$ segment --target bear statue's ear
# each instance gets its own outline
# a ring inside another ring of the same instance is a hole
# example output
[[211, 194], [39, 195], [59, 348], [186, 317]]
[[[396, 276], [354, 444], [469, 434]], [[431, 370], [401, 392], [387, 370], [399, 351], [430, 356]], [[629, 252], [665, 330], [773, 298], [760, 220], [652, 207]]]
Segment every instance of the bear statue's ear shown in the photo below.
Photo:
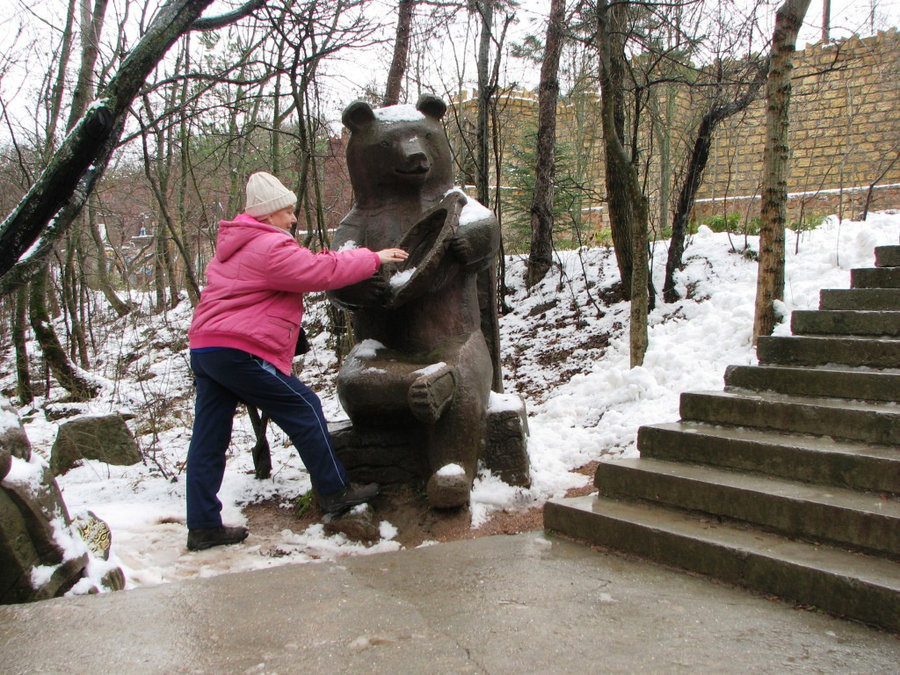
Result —
[[425, 93], [420, 96], [416, 106], [417, 110], [430, 117], [437, 119], [441, 119], [447, 110], [447, 106], [442, 99], [432, 94]]
[[375, 120], [375, 115], [369, 103], [359, 100], [357, 100], [347, 106], [343, 112], [342, 117], [343, 124], [352, 131], [357, 131]]

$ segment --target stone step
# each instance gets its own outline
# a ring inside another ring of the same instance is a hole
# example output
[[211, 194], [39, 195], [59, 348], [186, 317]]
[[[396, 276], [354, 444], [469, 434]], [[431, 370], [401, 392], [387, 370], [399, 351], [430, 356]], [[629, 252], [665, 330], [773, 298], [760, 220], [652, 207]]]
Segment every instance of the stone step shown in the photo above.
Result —
[[885, 368], [900, 368], [900, 340], [889, 338], [843, 336], [839, 337], [815, 336], [760, 336], [757, 345], [757, 355], [761, 364], [800, 365], [814, 365], [837, 364], [856, 367]]
[[864, 288], [900, 288], [900, 267], [877, 267], [873, 268], [851, 269], [851, 288], [857, 289]]
[[896, 337], [900, 336], [900, 312], [882, 311], [824, 310], [795, 310], [791, 316], [791, 330], [794, 335], [830, 335], [891, 336]]
[[838, 441], [828, 438], [730, 426], [710, 425], [693, 422], [678, 422], [639, 427], [637, 445], [642, 458], [685, 462], [753, 472], [816, 484], [897, 494], [900, 490], [900, 448], [845, 441]]
[[754, 366], [734, 365], [726, 367], [725, 378], [726, 388], [759, 391], [770, 391], [784, 394], [813, 397], [847, 398], [861, 400], [896, 401], [900, 390], [900, 370], [867, 370], [832, 367], [811, 367], [766, 365]]
[[825, 310], [882, 310], [895, 311], [900, 310], [900, 289], [881, 289], [865, 288], [863, 289], [824, 289], [820, 291], [820, 301], [819, 308]]
[[649, 500], [666, 506], [728, 518], [788, 536], [811, 540], [820, 540], [888, 556], [900, 557], [900, 500], [878, 492], [863, 492], [828, 486], [821, 486], [756, 474], [738, 472], [712, 467], [646, 458], [602, 462], [597, 469], [594, 482], [601, 496], [614, 499]]
[[894, 245], [892, 246], [881, 246], [875, 248], [875, 263], [877, 267], [900, 267], [900, 245]]
[[814, 606], [830, 613], [900, 632], [900, 564], [886, 559], [798, 541], [706, 517], [639, 503], [620, 502], [593, 496], [549, 500], [544, 509], [544, 524], [546, 529], [684, 569], [786, 599], [804, 605]]
[[770, 429], [803, 434], [814, 434], [881, 445], [900, 446], [900, 407], [891, 403], [866, 402], [781, 395], [776, 393], [722, 392], [685, 392], [680, 396], [680, 415], [682, 420]]

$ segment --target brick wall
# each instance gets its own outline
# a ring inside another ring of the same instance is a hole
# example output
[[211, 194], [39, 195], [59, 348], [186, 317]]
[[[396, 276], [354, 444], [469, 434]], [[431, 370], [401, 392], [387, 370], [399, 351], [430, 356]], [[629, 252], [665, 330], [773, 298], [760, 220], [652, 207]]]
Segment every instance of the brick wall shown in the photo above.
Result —
[[[868, 38], [852, 38], [835, 43], [813, 45], [795, 55], [791, 106], [789, 198], [789, 220], [798, 220], [840, 212], [849, 218], [858, 215], [872, 182], [878, 182], [871, 196], [871, 209], [900, 208], [900, 35], [895, 28]], [[695, 211], [697, 220], [711, 214], [739, 212], [751, 219], [759, 214], [758, 192], [761, 179], [765, 126], [765, 93], [741, 115], [727, 120], [717, 131]], [[584, 220], [603, 226], [603, 150], [599, 98], [585, 94], [579, 100], [560, 104], [557, 129], [559, 142], [567, 146], [578, 163], [580, 174], [593, 193], [584, 205]], [[537, 126], [537, 97], [530, 92], [512, 91], [500, 103], [500, 123], [505, 153]], [[692, 101], [690, 90], [674, 91], [674, 114], [669, 122], [670, 164], [674, 174], [683, 163], [689, 146], [689, 128], [702, 113], [701, 104]], [[651, 210], [656, 225], [669, 225], [671, 209], [661, 206], [661, 200], [672, 202], [670, 179], [664, 182], [659, 162], [654, 158], [648, 166], [647, 193], [655, 203]], [[456, 106], [466, 118], [475, 119], [475, 96], [463, 96]], [[518, 187], [506, 175], [501, 182], [511, 191]], [[661, 146], [658, 136], [651, 146], [657, 156]], [[649, 134], [644, 133], [641, 141], [650, 150]], [[451, 141], [458, 149], [462, 144], [451, 135]]]

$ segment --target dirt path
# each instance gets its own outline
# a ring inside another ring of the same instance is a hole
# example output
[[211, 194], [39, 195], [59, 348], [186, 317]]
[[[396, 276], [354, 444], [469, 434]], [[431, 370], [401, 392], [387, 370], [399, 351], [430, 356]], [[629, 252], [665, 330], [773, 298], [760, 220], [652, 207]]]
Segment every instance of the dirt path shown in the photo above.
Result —
[[[527, 510], [495, 512], [487, 522], [477, 529], [470, 528], [470, 512], [466, 509], [439, 511], [429, 508], [425, 495], [406, 486], [394, 486], [386, 489], [372, 504], [377, 521], [389, 521], [398, 531], [395, 540], [405, 548], [414, 548], [427, 541], [442, 542], [501, 534], [508, 534], [541, 529], [543, 525], [542, 506], [536, 506]], [[321, 514], [315, 506], [310, 507], [302, 516], [298, 517], [296, 508], [285, 508], [280, 500], [247, 505], [243, 510], [251, 532], [263, 536], [274, 535], [286, 529], [296, 532], [301, 532], [321, 519]], [[567, 497], [587, 494], [594, 490], [589, 482], [585, 487], [569, 491]], [[579, 469], [578, 473], [592, 477], [597, 466], [595, 462]]]

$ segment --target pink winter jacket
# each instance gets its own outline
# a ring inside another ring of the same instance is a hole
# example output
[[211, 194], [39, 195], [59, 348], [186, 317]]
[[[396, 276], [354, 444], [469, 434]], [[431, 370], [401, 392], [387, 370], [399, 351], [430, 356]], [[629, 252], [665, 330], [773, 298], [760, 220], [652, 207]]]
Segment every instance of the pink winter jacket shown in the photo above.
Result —
[[379, 268], [380, 262], [376, 253], [365, 248], [315, 254], [299, 245], [288, 232], [258, 221], [247, 214], [241, 214], [232, 221], [220, 221], [216, 252], [207, 269], [208, 284], [203, 290], [189, 332], [190, 348], [220, 347], [240, 349], [270, 362], [281, 372], [289, 375], [303, 312], [302, 294], [306, 292], [332, 290], [367, 279]]

